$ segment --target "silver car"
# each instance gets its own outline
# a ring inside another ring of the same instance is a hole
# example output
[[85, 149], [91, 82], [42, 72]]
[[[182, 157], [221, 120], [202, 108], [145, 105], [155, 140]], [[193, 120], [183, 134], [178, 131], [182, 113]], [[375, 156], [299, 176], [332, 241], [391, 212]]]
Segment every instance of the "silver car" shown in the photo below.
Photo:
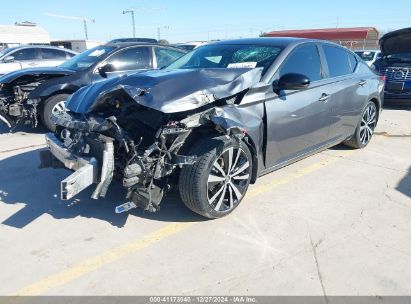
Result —
[[66, 103], [68, 112], [55, 115], [53, 119], [57, 126], [57, 133], [45, 135], [51, 152], [42, 153], [43, 166], [51, 165], [64, 166], [76, 172], [61, 182], [61, 199], [69, 199], [95, 182], [96, 186], [92, 198], [105, 197], [113, 178], [119, 180], [128, 191], [123, 204], [117, 206], [116, 212], [123, 212], [138, 206], [147, 211], [158, 211], [163, 197], [172, 185], [177, 183], [182, 200], [192, 211], [209, 218], [219, 218], [232, 212], [245, 196], [250, 183], [254, 183], [258, 177], [337, 144], [342, 143], [354, 148], [364, 148], [370, 141], [378, 121], [383, 101], [384, 82], [354, 53], [338, 45], [322, 41], [291, 38], [260, 38], [218, 42], [203, 46], [185, 55], [164, 69], [138, 73], [93, 84], [77, 91]]
[[0, 52], [0, 75], [6, 74], [10, 72], [26, 68], [41, 67], [53, 67], [59, 65], [79, 53], [69, 50], [56, 47], [44, 46], [22, 46], [16, 47], [8, 48]]

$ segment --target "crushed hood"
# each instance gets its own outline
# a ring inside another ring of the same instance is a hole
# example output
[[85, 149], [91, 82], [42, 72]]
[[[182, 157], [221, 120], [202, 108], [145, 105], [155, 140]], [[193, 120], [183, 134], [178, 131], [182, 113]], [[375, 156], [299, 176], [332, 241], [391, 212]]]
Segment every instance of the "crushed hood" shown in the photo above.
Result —
[[253, 69], [243, 68], [237, 69], [203, 69], [181, 70], [168, 71], [164, 70], [148, 71], [127, 76], [119, 77], [96, 83], [81, 89], [71, 96], [66, 105], [69, 110], [78, 113], [85, 113], [93, 111], [93, 106], [106, 96], [120, 90], [124, 91], [139, 104], [166, 113], [182, 112], [195, 109], [218, 100], [232, 96], [249, 88], [260, 81], [262, 73], [262, 68]]
[[411, 28], [406, 28], [399, 30], [395, 31], [385, 34], [380, 40], [380, 44], [383, 55], [390, 55], [404, 53], [411, 53]]
[[58, 67], [46, 67], [42, 68], [31, 68], [19, 70], [12, 72], [6, 74], [0, 77], [0, 83], [7, 84], [15, 81], [20, 79], [31, 78], [50, 76], [53, 77], [62, 76], [66, 76], [75, 73], [75, 71]]

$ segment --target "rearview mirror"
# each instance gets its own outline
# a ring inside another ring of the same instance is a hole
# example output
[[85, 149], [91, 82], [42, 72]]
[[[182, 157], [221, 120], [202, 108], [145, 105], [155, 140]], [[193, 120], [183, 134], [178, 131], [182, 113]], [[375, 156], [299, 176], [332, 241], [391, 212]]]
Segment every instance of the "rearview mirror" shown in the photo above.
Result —
[[7, 63], [14, 62], [15, 60], [14, 56], [6, 56], [3, 60], [3, 62]]
[[98, 68], [98, 71], [99, 73], [102, 77], [107, 78], [107, 73], [115, 71], [115, 66], [112, 64], [108, 64], [110, 63], [106, 64]]
[[310, 85], [310, 81], [308, 77], [304, 75], [295, 73], [290, 73], [283, 75], [278, 81], [273, 84], [274, 88], [274, 91], [289, 90], [299, 90], [306, 89]]

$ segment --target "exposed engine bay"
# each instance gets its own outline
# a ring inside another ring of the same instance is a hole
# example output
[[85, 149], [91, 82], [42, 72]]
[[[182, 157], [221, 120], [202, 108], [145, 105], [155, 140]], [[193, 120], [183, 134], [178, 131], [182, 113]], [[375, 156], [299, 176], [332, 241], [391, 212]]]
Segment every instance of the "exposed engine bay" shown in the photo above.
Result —
[[[11, 128], [20, 124], [28, 124], [36, 127], [38, 124], [39, 115], [41, 110], [41, 105], [43, 98], [38, 94], [37, 89], [43, 89], [42, 86], [47, 80], [60, 77], [67, 75], [63, 73], [50, 73], [26, 75], [23, 74], [24, 70], [22, 70], [3, 77], [3, 83], [0, 83], [0, 121], [6, 124], [10, 128]], [[16, 76], [11, 75], [16, 73]]]

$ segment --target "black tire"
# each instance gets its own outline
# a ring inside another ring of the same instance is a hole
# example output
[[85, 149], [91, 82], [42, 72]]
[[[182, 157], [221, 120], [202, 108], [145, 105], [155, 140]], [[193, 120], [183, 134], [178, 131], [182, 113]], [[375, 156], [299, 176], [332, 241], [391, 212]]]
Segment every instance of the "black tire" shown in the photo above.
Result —
[[69, 94], [59, 94], [50, 97], [46, 100], [43, 107], [43, 111], [41, 117], [43, 123], [49, 130], [53, 132], [56, 130], [56, 126], [51, 119], [51, 115], [54, 107], [59, 103], [66, 100], [69, 96]]
[[[247, 190], [250, 182], [252, 169], [252, 157], [249, 149], [245, 143], [240, 143], [233, 139], [225, 136], [207, 138], [200, 141], [195, 144], [189, 154], [194, 155], [198, 157], [195, 164], [184, 166], [180, 172], [179, 181], [179, 189], [182, 200], [186, 206], [194, 212], [208, 218], [214, 219], [228, 215], [239, 205]], [[214, 200], [215, 204], [210, 203], [209, 195], [212, 195], [211, 199], [217, 195], [218, 189], [222, 190], [221, 195]], [[224, 179], [224, 181], [215, 182], [209, 180], [216, 177]], [[224, 175], [218, 171], [216, 166], [219, 166], [228, 175]], [[231, 153], [231, 172], [229, 167]], [[220, 166], [221, 162], [225, 164]], [[243, 195], [236, 195], [239, 193]]]
[[[354, 134], [351, 138], [343, 142], [346, 145], [355, 149], [361, 149], [367, 146], [371, 140], [375, 128], [377, 124], [378, 116], [378, 112], [375, 103], [371, 101], [369, 101], [362, 111], [361, 116]], [[365, 141], [363, 135], [363, 131], [362, 131], [364, 127], [369, 127], [370, 130]], [[366, 117], [367, 111], [371, 110], [374, 116], [374, 119], [368, 118]]]

